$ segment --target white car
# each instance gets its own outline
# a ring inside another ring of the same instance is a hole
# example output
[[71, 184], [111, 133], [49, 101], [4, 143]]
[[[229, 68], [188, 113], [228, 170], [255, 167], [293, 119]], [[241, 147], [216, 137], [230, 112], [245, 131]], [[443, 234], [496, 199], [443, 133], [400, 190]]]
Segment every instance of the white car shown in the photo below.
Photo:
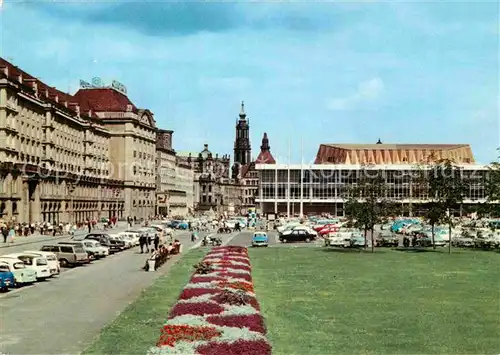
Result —
[[53, 275], [59, 275], [60, 273], [60, 264], [55, 253], [43, 251], [24, 251], [24, 253], [39, 256], [45, 257], [48, 263], [50, 273]]
[[37, 280], [44, 280], [52, 276], [48, 262], [46, 258], [42, 256], [39, 256], [26, 253], [12, 253], [14, 254], [9, 254], [1, 256], [0, 259], [9, 259], [18, 260], [22, 261], [27, 269], [31, 269], [36, 272]]
[[139, 245], [139, 235], [138, 233], [124, 232], [125, 233], [121, 233], [120, 235], [123, 239], [125, 242], [127, 247], [133, 247]]

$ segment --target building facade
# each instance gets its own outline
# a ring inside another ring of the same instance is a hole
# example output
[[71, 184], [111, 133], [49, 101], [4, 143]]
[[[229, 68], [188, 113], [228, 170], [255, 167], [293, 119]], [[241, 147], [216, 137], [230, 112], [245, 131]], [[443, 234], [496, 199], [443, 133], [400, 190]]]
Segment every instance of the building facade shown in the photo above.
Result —
[[125, 212], [124, 198], [125, 190], [124, 182], [110, 175], [109, 166], [111, 150], [109, 143], [111, 132], [92, 111], [82, 106], [75, 97], [52, 88], [8, 62], [0, 58], [0, 141], [5, 142], [0, 145], [0, 220], [21, 222], [38, 222], [83, 221], [88, 218], [95, 218], [115, 216], [122, 217]]
[[[302, 165], [272, 164], [257, 164], [255, 168], [259, 171], [260, 181], [257, 203], [264, 213], [277, 213], [289, 215], [297, 215], [318, 214], [326, 212], [338, 216], [345, 216], [344, 208], [346, 192], [353, 186], [367, 169], [382, 171], [387, 186], [385, 198], [401, 203], [403, 214], [409, 216], [421, 215], [425, 210], [429, 198], [423, 190], [417, 188], [417, 173], [426, 168], [427, 164], [442, 157], [445, 153], [424, 154], [420, 157], [425, 160], [418, 164], [413, 164], [413, 159], [403, 160], [405, 152], [391, 153], [399, 155], [398, 164], [371, 164], [369, 159], [370, 165], [362, 164], [336, 164], [328, 163]], [[487, 166], [472, 164], [456, 164], [460, 169], [462, 179], [467, 182], [469, 189], [460, 208], [466, 208], [487, 201], [484, 184], [489, 171]], [[462, 211], [455, 210], [456, 215]], [[463, 161], [459, 155], [458, 160]], [[432, 150], [437, 150], [435, 145]]]
[[173, 131], [169, 130], [164, 130], [158, 129], [156, 133], [156, 165], [157, 169], [156, 176], [156, 214], [161, 215], [169, 215], [169, 190], [175, 190], [176, 181], [176, 153], [172, 147], [172, 139]]
[[156, 123], [152, 112], [136, 107], [127, 96], [125, 88], [115, 82], [110, 86], [85, 84], [76, 94], [70, 95], [47, 85], [4, 59], [0, 58], [0, 169], [0, 219], [5, 221], [28, 222], [83, 222], [88, 219], [97, 219], [115, 216], [119, 218], [133, 217], [146, 218], [155, 214], [156, 194]]

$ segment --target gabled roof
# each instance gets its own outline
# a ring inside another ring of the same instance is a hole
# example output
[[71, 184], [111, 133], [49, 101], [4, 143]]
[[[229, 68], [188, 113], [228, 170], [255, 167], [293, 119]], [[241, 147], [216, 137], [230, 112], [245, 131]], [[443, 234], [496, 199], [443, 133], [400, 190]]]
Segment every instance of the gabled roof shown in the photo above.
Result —
[[111, 88], [93, 88], [91, 89], [81, 89], [76, 92], [75, 96], [83, 107], [87, 110], [90, 109], [96, 112], [126, 112], [130, 110], [132, 112], [137, 113], [138, 111], [137, 107], [131, 102], [127, 96]]
[[274, 158], [269, 150], [265, 150], [267, 151], [261, 151], [255, 161], [256, 164], [276, 164], [276, 162]]

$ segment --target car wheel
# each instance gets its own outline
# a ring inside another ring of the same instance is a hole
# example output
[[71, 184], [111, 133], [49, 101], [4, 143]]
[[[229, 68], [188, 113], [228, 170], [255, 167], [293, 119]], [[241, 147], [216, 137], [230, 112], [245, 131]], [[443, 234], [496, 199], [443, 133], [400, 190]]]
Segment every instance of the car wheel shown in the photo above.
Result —
[[281, 243], [287, 243], [287, 239], [282, 238], [284, 239], [280, 240], [283, 242]]
[[310, 243], [311, 241], [311, 240], [308, 236], [305, 240], [306, 243]]
[[59, 262], [61, 267], [67, 267], [69, 263], [68, 262], [66, 259], [60, 259]]

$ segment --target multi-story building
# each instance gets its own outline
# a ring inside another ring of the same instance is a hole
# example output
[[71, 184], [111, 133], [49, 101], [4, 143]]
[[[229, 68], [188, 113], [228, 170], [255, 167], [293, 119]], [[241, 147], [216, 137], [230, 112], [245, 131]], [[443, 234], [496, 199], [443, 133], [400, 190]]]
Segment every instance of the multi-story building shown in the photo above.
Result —
[[176, 167], [176, 172], [175, 189], [184, 193], [183, 201], [178, 208], [178, 214], [183, 216], [193, 212], [194, 208], [194, 195], [195, 191], [194, 174], [194, 170], [192, 169], [190, 164], [183, 163], [182, 161], [178, 161]]
[[[416, 189], [415, 172], [424, 169], [437, 159], [452, 158], [461, 169], [462, 178], [468, 181], [469, 191], [460, 207], [466, 208], [470, 205], [486, 202], [484, 182], [488, 173], [488, 167], [464, 162], [475, 162], [469, 145], [395, 145], [383, 144], [379, 141], [377, 145], [321, 145], [316, 158], [316, 164], [257, 164], [256, 168], [260, 177], [259, 193], [256, 201], [264, 213], [277, 213], [291, 215], [315, 214], [327, 212], [337, 216], [343, 216], [346, 191], [358, 181], [361, 173], [368, 169], [380, 170], [384, 173], [386, 185], [386, 198], [400, 202], [404, 215], [420, 215], [425, 209], [429, 198], [424, 190]], [[324, 147], [339, 147], [330, 152], [325, 152]]]
[[226, 211], [227, 207], [224, 204], [224, 198], [222, 184], [229, 180], [230, 160], [230, 155], [224, 155], [220, 156], [217, 154], [213, 155], [206, 143], [203, 150], [197, 154], [195, 153], [178, 153], [179, 160], [191, 166], [194, 171], [194, 203], [195, 209], [202, 212], [211, 210], [220, 213]]
[[115, 215], [121, 218], [126, 210], [123, 201], [124, 195], [124, 182], [109, 175], [110, 147], [109, 142], [111, 132], [92, 110], [82, 105], [75, 97], [55, 89], [49, 86], [8, 62], [0, 58], [0, 142], [0, 171], [0, 218], [8, 221], [35, 222], [83, 221], [88, 218], [109, 217]]
[[119, 218], [130, 216], [144, 218], [154, 214], [156, 182], [156, 123], [150, 110], [138, 109], [128, 98], [124, 87], [115, 82], [110, 86], [85, 84], [76, 94], [71, 95], [51, 87], [0, 57], [0, 149], [0, 218], [8, 221], [57, 223], [67, 221], [82, 222], [88, 219], [96, 219], [115, 216]]
[[175, 189], [176, 181], [176, 153], [172, 146], [172, 139], [173, 131], [169, 130], [164, 130], [158, 129], [156, 135], [156, 165], [157, 169], [156, 180], [156, 214], [165, 215], [169, 215], [169, 191]]
[[114, 179], [123, 181], [124, 193], [124, 209], [131, 216], [139, 218], [146, 218], [155, 214], [156, 190], [156, 124], [152, 112], [146, 109], [138, 109], [129, 99], [125, 93], [110, 87], [101, 87], [80, 89], [74, 96], [84, 109], [91, 111], [108, 130], [109, 134], [109, 175]]

